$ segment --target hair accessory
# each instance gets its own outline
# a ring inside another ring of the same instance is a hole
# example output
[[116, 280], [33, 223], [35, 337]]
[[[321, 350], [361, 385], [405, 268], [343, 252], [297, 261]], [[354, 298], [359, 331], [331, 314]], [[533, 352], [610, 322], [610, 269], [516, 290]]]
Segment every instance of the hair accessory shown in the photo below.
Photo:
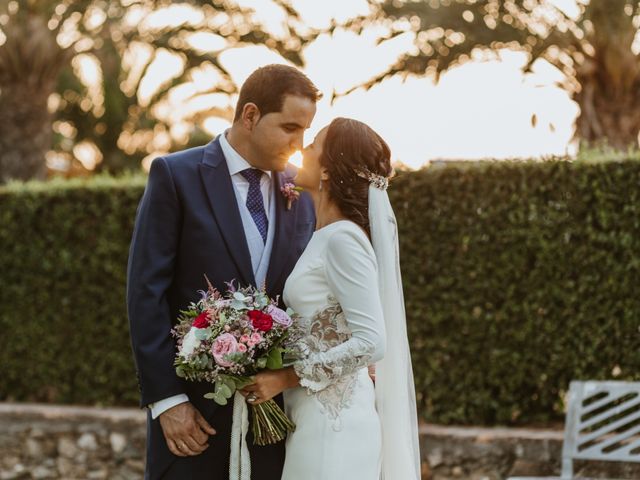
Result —
[[356, 175], [364, 179], [368, 180], [371, 185], [381, 190], [387, 190], [389, 183], [389, 178], [381, 175], [375, 174], [369, 171], [365, 166], [360, 169], [355, 171]]

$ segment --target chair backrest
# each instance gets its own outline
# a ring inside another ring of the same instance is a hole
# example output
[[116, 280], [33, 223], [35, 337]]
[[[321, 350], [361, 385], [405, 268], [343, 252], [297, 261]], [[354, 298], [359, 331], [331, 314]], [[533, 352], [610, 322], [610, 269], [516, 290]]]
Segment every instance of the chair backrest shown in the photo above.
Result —
[[572, 463], [573, 459], [628, 462], [640, 462], [640, 382], [600, 381], [573, 381], [570, 386], [563, 450], [562, 478], [571, 478], [573, 474]]

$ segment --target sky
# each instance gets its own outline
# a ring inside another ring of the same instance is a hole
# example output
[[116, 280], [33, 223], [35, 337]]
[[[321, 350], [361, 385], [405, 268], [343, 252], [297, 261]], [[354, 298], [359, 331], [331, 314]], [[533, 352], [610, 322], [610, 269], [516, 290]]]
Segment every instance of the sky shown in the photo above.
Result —
[[[366, 122], [390, 144], [394, 161], [416, 169], [436, 159], [522, 158], [574, 154], [576, 146], [572, 141], [578, 107], [557, 84], [563, 75], [548, 63], [539, 60], [534, 66], [534, 73], [525, 75], [520, 71], [526, 60], [524, 53], [502, 50], [494, 60], [476, 60], [445, 72], [436, 85], [431, 78], [394, 77], [367, 91], [360, 89], [331, 101], [333, 92], [344, 93], [381, 71], [411, 46], [411, 36], [402, 36], [377, 48], [375, 32], [359, 36], [351, 32], [338, 31], [332, 36], [323, 36], [304, 50], [305, 72], [324, 94], [312, 126], [304, 137], [309, 143], [319, 130], [337, 116], [351, 117]], [[306, 25], [317, 28], [327, 26], [332, 18], [340, 21], [368, 10], [365, 0], [326, 0], [322, 2], [293, 0]], [[269, 63], [288, 63], [277, 54], [261, 45], [223, 51], [220, 62], [230, 71], [234, 81], [240, 85], [254, 69]], [[141, 97], [148, 95], [163, 78], [176, 68], [176, 59], [167, 55], [158, 59], [141, 88]], [[269, 0], [239, 0], [240, 4], [254, 8], [258, 18], [276, 32], [282, 16]], [[190, 108], [187, 99], [195, 86], [175, 90], [164, 113], [178, 116]], [[228, 122], [212, 117], [202, 124], [212, 136], [228, 128]], [[214, 73], [204, 70], [194, 77], [194, 85], [209, 83]], [[178, 19], [181, 13], [175, 10], [160, 14], [154, 20], [159, 22]], [[218, 49], [214, 38], [203, 36], [200, 40], [203, 49]], [[185, 134], [189, 123], [177, 121], [172, 134]], [[554, 0], [570, 13], [573, 0]], [[223, 107], [233, 108], [235, 99], [220, 99]], [[164, 151], [160, 148], [149, 159]], [[299, 155], [291, 161], [299, 164]]]

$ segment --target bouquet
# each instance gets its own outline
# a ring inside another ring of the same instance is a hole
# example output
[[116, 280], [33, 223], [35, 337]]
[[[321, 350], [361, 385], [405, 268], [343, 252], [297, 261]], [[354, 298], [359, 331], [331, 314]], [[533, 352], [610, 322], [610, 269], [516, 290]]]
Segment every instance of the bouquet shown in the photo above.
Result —
[[[277, 307], [277, 302], [269, 298], [264, 291], [253, 288], [236, 289], [232, 282], [227, 284], [228, 290], [224, 295], [214, 288], [207, 278], [208, 292], [200, 291], [201, 299], [180, 312], [178, 323], [172, 330], [172, 334], [177, 340], [178, 350], [174, 364], [178, 376], [190, 381], [205, 381], [213, 384], [213, 391], [204, 396], [224, 406], [237, 390], [253, 383], [252, 376], [264, 369], [279, 369], [283, 367], [283, 355], [288, 351], [287, 342], [293, 321], [297, 317], [291, 309], [285, 311]], [[288, 431], [295, 431], [295, 426], [273, 400], [251, 406], [254, 443], [258, 445], [272, 444], [284, 439]]]

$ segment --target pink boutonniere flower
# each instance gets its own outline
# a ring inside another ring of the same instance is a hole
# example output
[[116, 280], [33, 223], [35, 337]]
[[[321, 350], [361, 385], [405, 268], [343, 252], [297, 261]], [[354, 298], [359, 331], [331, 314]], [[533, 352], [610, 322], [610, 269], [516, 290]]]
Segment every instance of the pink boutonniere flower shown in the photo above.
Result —
[[290, 210], [294, 201], [298, 200], [300, 193], [303, 189], [301, 187], [297, 187], [292, 183], [287, 182], [281, 187], [281, 191], [287, 201], [287, 210]]

